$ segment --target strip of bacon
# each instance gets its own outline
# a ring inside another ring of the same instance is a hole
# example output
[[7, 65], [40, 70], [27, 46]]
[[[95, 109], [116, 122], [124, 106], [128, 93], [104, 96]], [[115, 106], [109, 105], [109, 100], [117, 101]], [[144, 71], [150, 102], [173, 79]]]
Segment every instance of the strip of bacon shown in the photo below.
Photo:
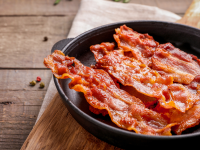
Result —
[[125, 56], [123, 50], [114, 50], [113, 43], [103, 43], [99, 45], [94, 45], [89, 48], [94, 54], [97, 63], [96, 66], [98, 68], [102, 68], [115, 78], [122, 84], [126, 86], [131, 86], [135, 88], [139, 92], [147, 96], [157, 98], [161, 106], [168, 109], [175, 108], [182, 112], [184, 112], [189, 109], [199, 100], [199, 96], [196, 91], [196, 89], [191, 89], [187, 87], [189, 86], [184, 86], [180, 84], [173, 84], [173, 78], [170, 76], [161, 76], [157, 71], [153, 70], [133, 57]]
[[130, 130], [134, 130], [136, 133], [152, 135], [171, 135], [171, 127], [175, 125], [174, 123], [169, 124], [168, 119], [164, 117], [160, 114], [152, 110], [145, 108], [145, 106], [141, 100], [137, 98], [118, 88], [115, 83], [109, 75], [104, 70], [94, 69], [87, 67], [82, 64], [77, 60], [75, 58], [66, 56], [60, 51], [56, 50], [53, 54], [44, 59], [44, 63], [47, 68], [50, 68], [55, 76], [60, 79], [71, 78], [72, 80], [69, 85], [70, 88], [75, 90], [79, 92], [83, 92], [86, 99], [89, 104], [93, 107], [102, 110], [107, 110], [108, 113], [112, 121], [118, 126], [125, 129]]
[[168, 43], [159, 45], [152, 37], [147, 34], [141, 34], [136, 32], [124, 25], [116, 29], [116, 34], [114, 34], [114, 37], [117, 43], [119, 48], [121, 48], [125, 51], [131, 51], [133, 55], [134, 58], [158, 71], [161, 75], [164, 74], [172, 75], [174, 79], [174, 82], [176, 82], [184, 84], [189, 84], [191, 83], [195, 76], [200, 74], [200, 61], [196, 56], [189, 54], [186, 53], [173, 46], [172, 44]]
[[[193, 107], [188, 110], [184, 113], [181, 112], [176, 110], [177, 109], [165, 109], [159, 105], [158, 105], [153, 109], [159, 113], [164, 115], [170, 118], [170, 122], [177, 123], [172, 129], [175, 133], [180, 135], [181, 133], [187, 129], [195, 126], [199, 124], [200, 122], [200, 101], [197, 101], [193, 106]], [[194, 80], [190, 83], [192, 84], [188, 85], [188, 89], [192, 90], [192, 89], [197, 91], [197, 93], [200, 93], [200, 75], [199, 75], [194, 78]]]
[[186, 84], [190, 84], [190, 83], [195, 77], [195, 76], [200, 74], [200, 67], [197, 61], [199, 60], [194, 56], [186, 53], [176, 48], [171, 44], [170, 43], [166, 43], [166, 44], [159, 45], [159, 46], [156, 50], [152, 58], [152, 68], [156, 70], [160, 71], [160, 73], [164, 72], [164, 74], [172, 75], [174, 79], [174, 83], [175, 82]]
[[91, 46], [90, 49], [94, 54], [96, 61], [97, 62], [95, 67], [104, 69], [106, 71], [115, 78], [122, 84], [126, 86], [132, 86], [141, 93], [142, 93], [151, 97], [160, 98], [162, 97], [162, 91], [158, 91], [156, 85], [153, 84], [158, 83], [162, 83], [159, 85], [162, 86], [161, 84], [171, 84], [173, 83], [173, 79], [171, 76], [161, 77], [158, 73], [139, 61], [135, 59], [130, 57], [124, 56], [124, 51], [122, 50], [114, 50], [114, 44], [112, 43], [101, 43], [99, 46], [99, 44]]
[[150, 36], [147, 34], [141, 34], [137, 32], [130, 28], [129, 28], [125, 25], [123, 25], [116, 29], [116, 34], [114, 34], [114, 38], [117, 43], [119, 48], [121, 48], [125, 51], [131, 51], [134, 57], [138, 60], [144, 64], [149, 65], [151, 64], [151, 58], [159, 44], [159, 43], [154, 40], [152, 36]]

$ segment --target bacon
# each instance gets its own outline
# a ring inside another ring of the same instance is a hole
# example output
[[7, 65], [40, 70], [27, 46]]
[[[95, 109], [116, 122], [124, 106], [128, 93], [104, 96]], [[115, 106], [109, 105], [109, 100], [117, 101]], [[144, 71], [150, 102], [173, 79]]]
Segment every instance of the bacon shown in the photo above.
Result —
[[133, 55], [134, 58], [147, 65], [155, 70], [156, 70], [162, 75], [169, 75], [173, 76], [174, 80], [174, 82], [176, 82], [184, 84], [190, 84], [195, 77], [195, 76], [200, 74], [200, 61], [196, 56], [189, 54], [186, 53], [177, 48], [175, 48], [172, 44], [168, 43], [164, 44], [160, 44], [158, 42], [154, 41], [153, 37], [152, 37], [147, 34], [140, 34], [124, 25], [119, 28], [116, 29], [116, 34], [114, 34], [114, 37], [117, 43], [119, 48], [123, 49], [125, 51], [131, 51]]
[[195, 76], [200, 74], [200, 67], [198, 63], [199, 60], [194, 56], [186, 53], [176, 48], [171, 44], [170, 43], [166, 43], [166, 44], [159, 45], [159, 46], [152, 57], [152, 68], [161, 72], [161, 73], [164, 72], [164, 74], [172, 75], [174, 79], [174, 83], [175, 82], [186, 84], [190, 84], [190, 83], [195, 77]]
[[144, 64], [143, 64], [134, 58], [133, 57], [125, 56], [123, 50], [114, 50], [113, 43], [106, 43], [101, 43], [103, 44], [91, 46], [90, 49], [94, 54], [96, 61], [96, 68], [102, 68], [106, 71], [116, 79], [122, 84], [126, 86], [131, 86], [135, 88], [138, 92], [143, 94], [147, 96], [157, 98], [161, 106], [169, 109], [171, 108], [175, 108], [182, 112], [184, 112], [193, 106], [195, 102], [199, 101], [199, 97], [195, 89], [194, 90], [180, 84], [173, 84], [173, 80], [172, 76], [161, 76], [157, 71], [153, 70]]
[[162, 114], [171, 120], [169, 121], [177, 124], [176, 125], [172, 127], [172, 131], [176, 134], [180, 135], [181, 133], [187, 129], [195, 126], [199, 124], [200, 122], [200, 101], [199, 101], [191, 108], [184, 113], [179, 111], [175, 109], [166, 109], [162, 107], [159, 105], [156, 106], [153, 110], [159, 113], [160, 114]]
[[69, 87], [74, 90], [79, 92], [83, 92], [87, 102], [92, 106], [93, 111], [97, 111], [94, 109], [106, 110], [111, 119], [113, 123], [122, 128], [129, 130], [134, 130], [136, 133], [152, 135], [171, 135], [171, 127], [177, 124], [175, 123], [169, 123], [167, 118], [163, 117], [163, 115], [156, 112], [145, 107], [145, 106], [141, 100], [129, 94], [125, 91], [117, 87], [115, 83], [109, 75], [103, 70], [90, 68], [83, 65], [79, 61], [72, 57], [65, 56], [61, 51], [56, 50], [53, 54], [44, 59], [44, 63], [46, 67], [51, 69], [54, 75], [59, 79], [71, 78], [73, 80], [69, 83]]
[[179, 135], [184, 131], [189, 128], [194, 127], [200, 123], [200, 104], [195, 104], [194, 106], [185, 113], [183, 114], [179, 112], [173, 113], [175, 114], [171, 116], [171, 122], [176, 122], [178, 125], [173, 128], [173, 131], [177, 134]]
[[151, 64], [151, 58], [159, 44], [159, 43], [154, 40], [152, 36], [150, 36], [147, 34], [141, 34], [137, 32], [130, 28], [129, 28], [125, 25], [124, 25], [119, 28], [116, 29], [116, 34], [114, 34], [114, 38], [117, 43], [119, 48], [121, 48], [125, 51], [129, 51], [132, 52], [134, 58], [135, 58], [144, 64], [149, 65]]
[[[200, 122], [200, 100], [199, 100], [189, 109], [185, 112], [184, 113], [179, 111], [176, 109], [166, 109], [158, 104], [153, 110], [154, 110], [159, 113], [164, 115], [169, 118], [171, 123], [176, 123], [178, 124], [173, 127], [172, 126], [172, 131], [176, 132], [175, 133], [180, 135], [183, 131], [187, 129], [195, 126], [199, 124]], [[189, 90], [190, 92], [194, 92], [199, 94], [200, 92], [200, 75], [199, 75], [194, 78], [194, 79], [191, 83], [191, 84], [186, 86]], [[184, 97], [183, 98], [184, 100]]]

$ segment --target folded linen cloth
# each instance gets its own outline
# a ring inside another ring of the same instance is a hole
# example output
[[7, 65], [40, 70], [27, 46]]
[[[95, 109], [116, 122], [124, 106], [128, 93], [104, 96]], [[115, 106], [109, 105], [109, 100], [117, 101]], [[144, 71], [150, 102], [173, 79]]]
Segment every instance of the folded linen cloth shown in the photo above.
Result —
[[[180, 16], [177, 15], [168, 11], [160, 9], [156, 7], [142, 5], [138, 4], [130, 3], [120, 3], [109, 0], [82, 0], [81, 3], [79, 10], [74, 20], [68, 36], [68, 38], [72, 38], [82, 33], [95, 27], [111, 23], [124, 21], [139, 20], [154, 20], [165, 21], [174, 22], [180, 19]], [[38, 121], [39, 119], [54, 96], [57, 92], [57, 90], [54, 84], [53, 79], [51, 79], [49, 86], [42, 105], [37, 119]]]

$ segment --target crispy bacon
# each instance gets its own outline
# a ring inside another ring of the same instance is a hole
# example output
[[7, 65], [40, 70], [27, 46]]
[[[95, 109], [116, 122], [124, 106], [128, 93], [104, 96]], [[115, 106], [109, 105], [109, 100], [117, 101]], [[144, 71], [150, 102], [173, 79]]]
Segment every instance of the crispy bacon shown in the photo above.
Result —
[[134, 58], [158, 71], [161, 75], [165, 74], [172, 75], [174, 79], [174, 83], [175, 82], [186, 84], [189, 84], [193, 80], [195, 76], [200, 74], [200, 61], [196, 56], [189, 54], [186, 53], [177, 48], [175, 48], [172, 44], [168, 43], [159, 45], [159, 43], [155, 41], [154, 41], [153, 37], [152, 37], [147, 34], [140, 34], [124, 25], [119, 28], [116, 29], [116, 33], [114, 36], [119, 48], [121, 48], [125, 51], [131, 51], [133, 55]]
[[[190, 84], [190, 83], [195, 77], [195, 76], [200, 74], [200, 67], [198, 63], [197, 64], [198, 59], [194, 56], [186, 53], [176, 48], [171, 44], [170, 43], [166, 43], [166, 44], [159, 45], [154, 54], [152, 57], [152, 68], [161, 72], [161, 73], [164, 72], [164, 74], [172, 75], [174, 79], [174, 83], [175, 82], [186, 84]], [[196, 59], [197, 61], [193, 60]]]
[[164, 115], [170, 119], [170, 122], [177, 123], [176, 125], [172, 127], [172, 131], [176, 134], [180, 135], [181, 133], [187, 129], [195, 126], [199, 124], [200, 122], [200, 101], [198, 101], [195, 105], [184, 113], [181, 112], [175, 109], [166, 109], [162, 107], [159, 106], [161, 105], [157, 105], [153, 110], [159, 113]]
[[[193, 127], [199, 124], [200, 122], [200, 101], [197, 101], [193, 106], [193, 107], [189, 109], [184, 113], [179, 111], [175, 109], [166, 109], [158, 105], [154, 108], [154, 110], [166, 116], [170, 119], [170, 122], [177, 123], [172, 129], [176, 134], [180, 134], [185, 130], [189, 128]], [[200, 75], [199, 75], [194, 78], [190, 85], [187, 85], [187, 88], [191, 90], [194, 90], [198, 93], [200, 93]], [[190, 91], [192, 92], [194, 91]]]
[[171, 135], [171, 127], [175, 125], [174, 123], [169, 123], [167, 118], [164, 117], [160, 114], [155, 111], [145, 108], [145, 106], [141, 100], [129, 94], [123, 90], [118, 88], [110, 76], [104, 70], [94, 69], [83, 65], [79, 61], [72, 57], [65, 56], [61, 51], [56, 50], [53, 54], [44, 59], [44, 63], [46, 67], [50, 68], [55, 76], [60, 79], [70, 78], [73, 80], [69, 83], [69, 87], [79, 92], [83, 92], [85, 97], [87, 101], [92, 107], [93, 111], [97, 111], [93, 109], [93, 108], [101, 110], [106, 110], [108, 113], [112, 121], [118, 126], [125, 129], [130, 130], [134, 130], [136, 133], [152, 135]]
[[173, 84], [173, 80], [172, 76], [161, 76], [157, 71], [153, 70], [144, 64], [132, 57], [125, 56], [123, 50], [114, 50], [113, 43], [107, 43], [103, 43], [99, 45], [94, 45], [90, 47], [91, 50], [94, 54], [97, 63], [96, 66], [98, 68], [102, 68], [115, 78], [122, 84], [126, 86], [131, 86], [135, 88], [139, 92], [147, 96], [157, 98], [161, 106], [167, 108], [175, 108], [182, 112], [184, 112], [193, 106], [199, 99], [199, 97], [195, 88], [194, 90], [180, 84]]
[[119, 48], [121, 48], [125, 51], [129, 51], [132, 52], [133, 56], [138, 60], [144, 64], [149, 65], [151, 64], [151, 58], [154, 53], [155, 50], [159, 44], [159, 43], [154, 40], [153, 37], [148, 35], [149, 34], [141, 34], [137, 32], [130, 28], [129, 28], [125, 25], [124, 25], [119, 28], [116, 29], [116, 34], [114, 34], [114, 38], [117, 43]]

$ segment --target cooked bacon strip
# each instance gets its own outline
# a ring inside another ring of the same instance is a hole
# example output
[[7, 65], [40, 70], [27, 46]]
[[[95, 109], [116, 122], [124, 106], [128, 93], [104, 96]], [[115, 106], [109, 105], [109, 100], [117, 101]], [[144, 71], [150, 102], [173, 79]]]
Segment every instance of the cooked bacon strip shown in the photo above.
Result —
[[154, 53], [155, 50], [159, 44], [159, 43], [154, 40], [152, 36], [150, 36], [147, 34], [141, 34], [137, 32], [130, 28], [129, 28], [125, 25], [121, 26], [121, 27], [116, 29], [116, 34], [114, 34], [114, 38], [117, 43], [119, 48], [121, 48], [125, 51], [131, 51], [134, 57], [138, 60], [144, 64], [149, 65], [151, 64], [151, 58]]
[[195, 76], [200, 74], [200, 61], [196, 56], [189, 54], [186, 53], [177, 48], [175, 48], [172, 44], [168, 43], [159, 45], [158, 42], [154, 41], [153, 37], [152, 37], [147, 34], [140, 34], [124, 25], [119, 28], [116, 29], [116, 34], [114, 34], [114, 37], [117, 43], [119, 48], [121, 48], [125, 51], [131, 51], [133, 55], [134, 58], [158, 71], [161, 75], [165, 74], [172, 75], [174, 79], [174, 83], [175, 82], [186, 84], [189, 84], [193, 80]]
[[[96, 62], [96, 67], [98, 68], [102, 68], [115, 77], [118, 81], [124, 85], [128, 86], [132, 86], [141, 93], [142, 93], [151, 97], [161, 98], [161, 93], [157, 89], [155, 83], [168, 84], [172, 84], [174, 79], [170, 76], [161, 77], [157, 72], [151, 69], [144, 64], [135, 59], [130, 57], [124, 56], [124, 51], [120, 50], [114, 50], [114, 48], [113, 43], [103, 43], [99, 45], [94, 45], [90, 47], [90, 49], [94, 54], [97, 64]], [[156, 90], [151, 89], [156, 87]]]
[[[170, 122], [177, 123], [177, 125], [172, 128], [172, 132], [173, 131], [177, 134], [181, 134], [183, 131], [187, 129], [195, 126], [199, 124], [200, 122], [200, 100], [199, 100], [189, 109], [184, 113], [179, 111], [175, 109], [166, 109], [162, 107], [159, 104], [153, 109], [159, 113], [164, 115], [170, 118]], [[191, 91], [189, 92], [194, 92], [199, 94], [200, 92], [200, 75], [199, 75], [194, 78], [194, 80], [190, 83], [192, 84], [185, 86]], [[177, 94], [179, 94], [178, 92]], [[183, 97], [184, 99], [184, 96]]]
[[162, 106], [161, 108], [158, 104], [154, 110], [160, 114], [162, 114], [166, 116], [170, 119], [170, 122], [176, 123], [178, 124], [173, 127], [172, 126], [172, 131], [176, 134], [180, 135], [181, 133], [187, 129], [195, 126], [199, 124], [200, 122], [200, 101], [199, 101], [191, 108], [184, 113], [181, 112], [175, 109], [164, 109]]
[[102, 110], [107, 110], [108, 113], [112, 121], [118, 126], [125, 129], [130, 130], [134, 130], [136, 133], [152, 135], [171, 135], [171, 127], [175, 125], [174, 123], [168, 124], [168, 119], [164, 118], [162, 115], [152, 110], [145, 108], [145, 106], [141, 100], [132, 96], [123, 90], [119, 89], [115, 84], [111, 77], [104, 70], [94, 69], [87, 67], [82, 64], [77, 60], [75, 58], [66, 56], [60, 51], [56, 50], [53, 54], [44, 59], [44, 63], [47, 68], [50, 68], [55, 76], [60, 79], [71, 78], [72, 80], [69, 85], [70, 88], [75, 90], [79, 92], [83, 92], [86, 99], [89, 104], [93, 107]]
[[195, 77], [195, 76], [200, 74], [200, 67], [198, 63], [199, 60], [194, 56], [186, 53], [176, 48], [171, 44], [170, 43], [166, 43], [166, 44], [159, 45], [159, 46], [154, 54], [152, 58], [152, 68], [159, 71], [164, 72], [164, 74], [172, 75], [174, 79], [174, 83], [175, 82], [186, 84], [190, 84], [190, 83]]
[[161, 76], [157, 71], [153, 70], [132, 57], [125, 56], [123, 50], [114, 50], [113, 43], [103, 43], [99, 45], [94, 45], [90, 47], [91, 51], [94, 53], [97, 64], [96, 65], [97, 68], [102, 68], [115, 78], [122, 84], [126, 86], [131, 86], [135, 88], [139, 92], [147, 96], [157, 98], [161, 106], [167, 108], [175, 108], [182, 112], [184, 112], [193, 106], [199, 99], [199, 97], [195, 89], [194, 91], [187, 87], [180, 84], [173, 84], [173, 78], [170, 76]]

